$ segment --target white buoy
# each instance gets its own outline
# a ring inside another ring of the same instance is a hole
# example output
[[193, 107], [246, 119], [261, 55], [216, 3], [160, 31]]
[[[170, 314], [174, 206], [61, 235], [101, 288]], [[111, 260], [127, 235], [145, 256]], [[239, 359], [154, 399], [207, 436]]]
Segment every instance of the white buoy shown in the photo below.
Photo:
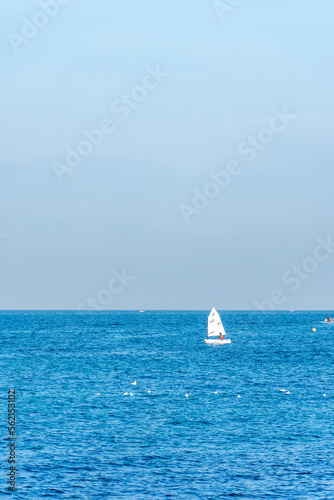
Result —
[[324, 393], [323, 396], [326, 396], [326, 393]]
[[148, 390], [148, 393], [151, 393], [151, 390]]

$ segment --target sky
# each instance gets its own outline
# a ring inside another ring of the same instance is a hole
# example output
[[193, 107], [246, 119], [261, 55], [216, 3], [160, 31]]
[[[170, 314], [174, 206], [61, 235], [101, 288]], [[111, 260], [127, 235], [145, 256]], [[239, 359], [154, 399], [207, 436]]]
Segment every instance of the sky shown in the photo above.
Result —
[[129, 310], [170, 309], [266, 310], [319, 309], [334, 313], [334, 195], [333, 151], [334, 99], [333, 31], [334, 3], [330, 0], [283, 0], [279, 2], [236, 0], [142, 0], [138, 2], [127, 0], [17, 0], [13, 3], [1, 1], [0, 34], [1, 79], [0, 190], [1, 210], [0, 223], [1, 309]]

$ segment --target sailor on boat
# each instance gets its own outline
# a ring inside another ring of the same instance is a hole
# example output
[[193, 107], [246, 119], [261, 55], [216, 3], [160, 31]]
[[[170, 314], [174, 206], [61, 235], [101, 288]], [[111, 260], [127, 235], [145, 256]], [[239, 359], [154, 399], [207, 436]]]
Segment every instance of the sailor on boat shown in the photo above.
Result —
[[333, 319], [328, 316], [327, 317], [325, 321], [328, 322], [333, 322]]
[[[225, 331], [219, 315], [215, 308], [213, 308], [210, 313], [208, 317], [207, 326], [207, 337], [204, 341], [208, 344], [213, 344], [220, 345], [224, 344], [231, 343], [231, 339], [224, 339]], [[219, 337], [217, 338], [210, 338], [212, 337]]]

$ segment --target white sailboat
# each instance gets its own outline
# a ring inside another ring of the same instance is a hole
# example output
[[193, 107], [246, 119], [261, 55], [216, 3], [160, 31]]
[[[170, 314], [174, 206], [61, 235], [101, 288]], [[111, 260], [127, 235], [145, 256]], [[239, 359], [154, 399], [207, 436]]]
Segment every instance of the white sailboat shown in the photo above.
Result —
[[213, 308], [210, 313], [208, 317], [207, 330], [207, 339], [204, 340], [208, 344], [215, 344], [217, 345], [231, 343], [231, 339], [217, 338], [210, 338], [213, 337], [223, 337], [226, 333], [218, 312]]

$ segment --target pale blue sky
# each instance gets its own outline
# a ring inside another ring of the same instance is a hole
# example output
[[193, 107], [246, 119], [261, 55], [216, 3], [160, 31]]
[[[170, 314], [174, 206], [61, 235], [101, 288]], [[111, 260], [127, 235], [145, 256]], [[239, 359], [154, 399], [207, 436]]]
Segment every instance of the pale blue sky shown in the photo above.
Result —
[[[334, 7], [332, 0], [243, 1], [221, 20], [211, 0], [130, 1], [126, 0], [71, 0], [65, 5], [55, 4], [56, 0], [16, 0], [14, 4], [1, 1], [0, 38], [2, 69], [0, 88], [2, 114], [0, 148], [1, 185], [0, 250], [1, 282], [0, 308], [5, 309], [73, 309], [95, 296], [99, 308], [126, 309], [252, 309], [278, 288], [284, 296], [275, 309], [332, 309], [333, 303], [334, 254], [328, 253], [327, 260], [305, 263], [318, 246], [317, 238], [334, 238], [333, 216], [334, 206], [333, 141], [334, 109], [333, 87]], [[65, 162], [66, 147], [75, 148], [84, 137], [81, 131], [96, 128], [102, 119], [110, 119], [116, 128], [76, 168], [72, 176], [64, 174], [60, 183], [53, 169], [54, 162]], [[231, 160], [237, 161], [242, 169], [220, 193], [186, 223], [178, 206], [191, 206], [196, 188], [203, 192], [212, 172], [222, 171]], [[124, 120], [110, 109], [113, 102], [142, 83], [148, 70], [158, 68], [168, 74]], [[258, 152], [252, 163], [238, 151], [238, 146], [268, 127], [276, 111], [284, 110], [296, 116]], [[124, 269], [133, 277], [117, 294], [97, 294], [107, 288], [113, 272]], [[296, 291], [282, 281], [282, 274], [303, 263], [310, 269]], [[22, 36], [26, 20], [44, 23], [31, 38], [13, 47], [13, 35]], [[43, 8], [56, 12], [52, 20]]]

